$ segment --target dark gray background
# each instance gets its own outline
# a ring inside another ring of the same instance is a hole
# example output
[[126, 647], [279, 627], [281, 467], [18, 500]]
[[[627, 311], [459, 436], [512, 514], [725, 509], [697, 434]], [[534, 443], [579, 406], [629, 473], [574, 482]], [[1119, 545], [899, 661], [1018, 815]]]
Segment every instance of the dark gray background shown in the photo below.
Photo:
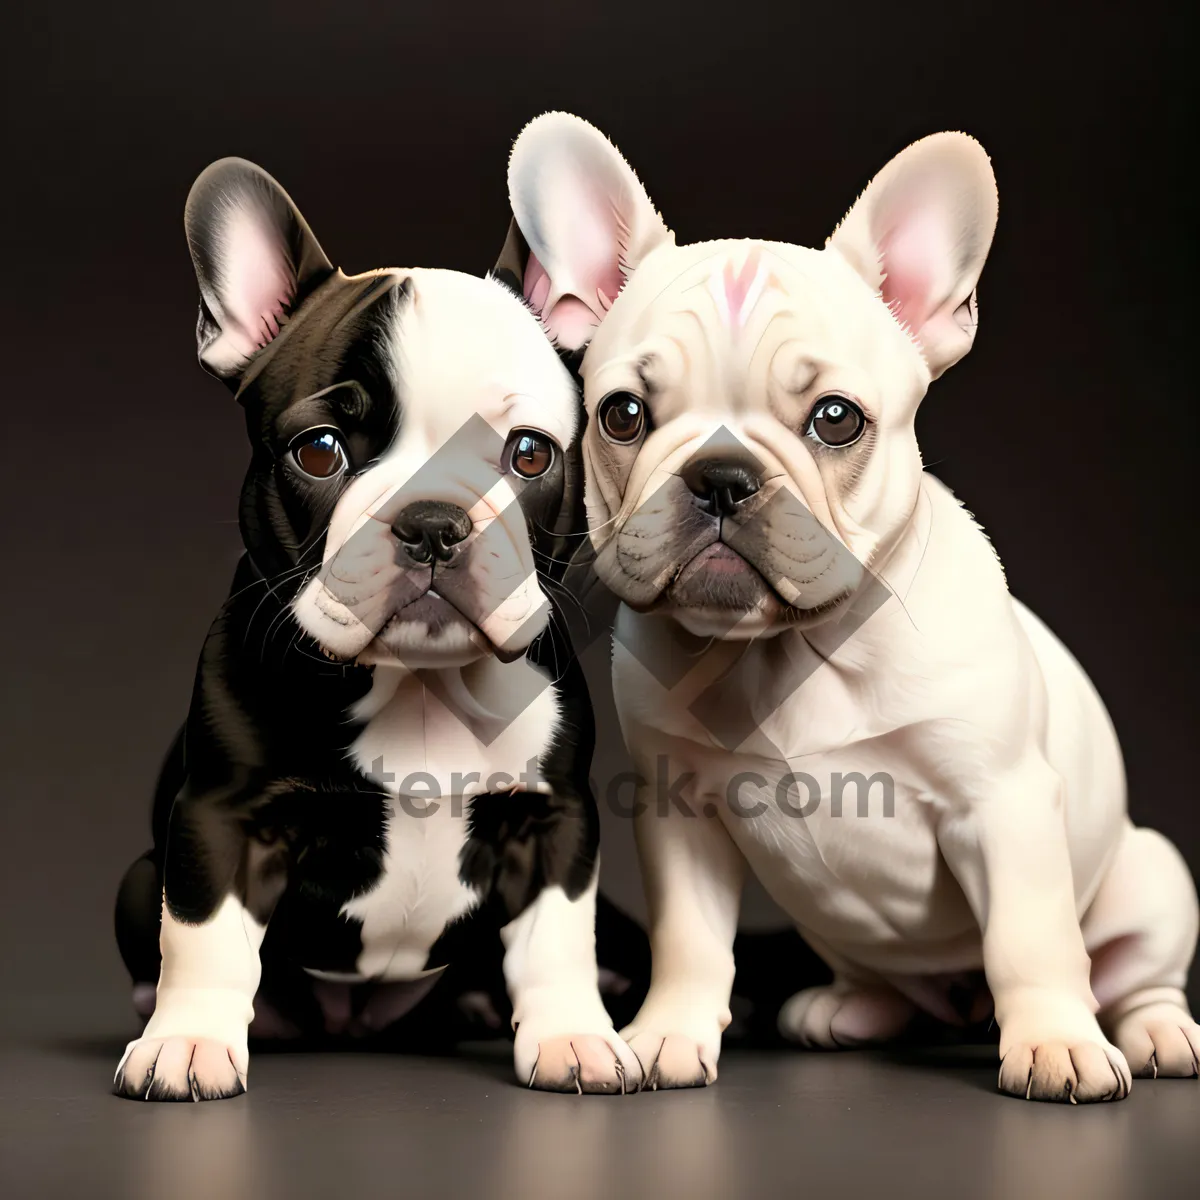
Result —
[[[1118, 12], [1083, 6], [699, 3], [665, 12], [640, 0], [588, 5], [274, 3], [173, 6], [132, 0], [119, 6], [19, 3], [6, 34], [4, 336], [8, 399], [3, 478], [6, 556], [0, 896], [3, 1028], [15, 1037], [130, 1031], [125, 982], [111, 937], [111, 896], [124, 865], [147, 844], [149, 795], [161, 755], [187, 706], [195, 655], [239, 553], [234, 506], [247, 456], [237, 408], [194, 359], [195, 289], [180, 225], [185, 193], [208, 161], [234, 152], [260, 162], [289, 188], [333, 259], [349, 271], [385, 264], [484, 269], [495, 259], [507, 222], [503, 171], [512, 137], [537, 112], [561, 106], [597, 122], [625, 152], [681, 240], [753, 235], [819, 245], [872, 173], [910, 140], [942, 128], [969, 130], [992, 153], [1001, 195], [999, 234], [980, 289], [982, 327], [973, 354], [936, 385], [919, 419], [926, 460], [967, 501], [999, 548], [1013, 589], [1063, 637], [1099, 685], [1125, 746], [1134, 819], [1161, 828], [1200, 867], [1200, 815], [1195, 778], [1194, 390], [1189, 344], [1196, 267], [1193, 193], [1186, 184], [1194, 93], [1172, 7], [1151, 1]], [[611, 890], [636, 897], [625, 827], [606, 827]], [[107, 1054], [72, 1059], [67, 1089], [103, 1088], [111, 1065]], [[928, 1098], [931, 1139], [950, 1100], [933, 1072], [904, 1084]], [[764, 1110], [789, 1101], [775, 1083]]]

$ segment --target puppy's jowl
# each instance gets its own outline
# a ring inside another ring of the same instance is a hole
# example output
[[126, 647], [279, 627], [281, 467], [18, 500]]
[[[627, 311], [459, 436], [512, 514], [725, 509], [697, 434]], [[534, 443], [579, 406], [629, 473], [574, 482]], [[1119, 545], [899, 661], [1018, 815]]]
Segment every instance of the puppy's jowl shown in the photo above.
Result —
[[116, 1092], [149, 1100], [224, 1098], [245, 1089], [248, 1032], [376, 1032], [417, 1004], [466, 926], [496, 917], [516, 1032], [515, 1065], [519, 1080], [547, 1089], [622, 1092], [641, 1083], [639, 1062], [614, 1032], [597, 990], [594, 933], [598, 824], [586, 777], [592, 734], [587, 694], [553, 624], [541, 566], [551, 561], [574, 510], [569, 450], [579, 418], [575, 386], [526, 306], [501, 283], [438, 270], [380, 270], [350, 277], [333, 268], [285, 192], [256, 166], [226, 159], [200, 176], [187, 202], [186, 230], [202, 296], [198, 333], [201, 363], [228, 383], [244, 410], [253, 455], [240, 502], [245, 554], [201, 654], [190, 713], [161, 779], [154, 814], [154, 850], [129, 870], [118, 903], [118, 938], [148, 1025], [120, 1061]]
[[[780, 1014], [783, 1032], [806, 1046], [842, 1047], [896, 1036], [919, 1009], [956, 1024], [994, 1015], [1000, 1031], [1000, 1088], [1033, 1099], [1092, 1101], [1126, 1096], [1132, 1075], [1196, 1076], [1200, 1034], [1182, 993], [1197, 937], [1197, 893], [1181, 856], [1163, 837], [1128, 820], [1119, 745], [1097, 694], [1067, 650], [1009, 591], [991, 544], [947, 489], [923, 471], [913, 421], [929, 383], [969, 351], [976, 332], [975, 290], [997, 221], [997, 192], [987, 155], [970, 137], [942, 133], [908, 147], [869, 186], [821, 251], [744, 239], [678, 247], [627, 163], [594, 128], [557, 113], [534, 120], [515, 145], [509, 195], [527, 249], [521, 272], [526, 296], [565, 348], [584, 346], [586, 504], [599, 577], [623, 600], [614, 635], [614, 683], [624, 734], [644, 778], [665, 754], [672, 778], [688, 778], [689, 813], [646, 803], [636, 826], [651, 915], [654, 977], [644, 1006], [625, 1034], [657, 1087], [713, 1081], [729, 1002], [740, 888], [748, 866], [834, 970], [834, 984], [796, 995]], [[894, 781], [894, 816], [875, 806], [849, 820], [800, 793], [784, 812], [779, 782], [796, 772], [818, 782], [853, 773]]]

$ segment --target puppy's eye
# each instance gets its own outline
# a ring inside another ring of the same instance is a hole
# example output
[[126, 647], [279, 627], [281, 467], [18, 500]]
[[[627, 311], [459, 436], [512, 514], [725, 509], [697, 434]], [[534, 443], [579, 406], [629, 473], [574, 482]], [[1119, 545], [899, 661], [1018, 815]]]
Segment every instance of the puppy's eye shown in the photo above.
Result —
[[806, 435], [829, 447], [838, 448], [849, 446], [860, 438], [866, 426], [866, 419], [860, 408], [844, 396], [834, 395], [821, 399], [810, 415], [806, 431]]
[[513, 472], [527, 479], [535, 478], [544, 474], [553, 463], [553, 445], [547, 437], [534, 431], [520, 431], [516, 436], [510, 460]]
[[602, 400], [598, 410], [598, 418], [601, 429], [607, 439], [618, 444], [630, 444], [642, 437], [646, 424], [646, 415], [644, 402], [630, 392], [615, 392]]
[[297, 436], [288, 447], [295, 463], [305, 475], [318, 480], [329, 479], [345, 471], [347, 464], [346, 453], [339, 436], [335, 431], [326, 428], [309, 430]]

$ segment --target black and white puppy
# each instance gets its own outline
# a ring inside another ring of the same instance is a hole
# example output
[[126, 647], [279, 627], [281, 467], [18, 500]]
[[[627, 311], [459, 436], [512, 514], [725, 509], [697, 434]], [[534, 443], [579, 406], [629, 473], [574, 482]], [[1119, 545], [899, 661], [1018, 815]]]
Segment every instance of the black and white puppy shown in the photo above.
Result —
[[615, 1033], [598, 991], [594, 936], [599, 821], [586, 778], [593, 737], [587, 693], [555, 619], [547, 569], [578, 507], [571, 448], [581, 417], [576, 388], [533, 314], [503, 283], [443, 270], [377, 270], [349, 277], [333, 267], [285, 191], [255, 165], [227, 158], [202, 173], [187, 199], [186, 230], [202, 296], [197, 334], [201, 364], [228, 383], [244, 410], [252, 455], [239, 510], [245, 553], [201, 653], [190, 712], [161, 777], [154, 813], [154, 849], [129, 870], [118, 898], [118, 939], [148, 1023], [116, 1070], [115, 1092], [152, 1101], [236, 1096], [246, 1085], [248, 1031], [378, 1030], [412, 1007], [436, 979], [457, 930], [487, 914], [500, 926], [520, 1081], [549, 1090], [625, 1092], [641, 1085], [640, 1063]]

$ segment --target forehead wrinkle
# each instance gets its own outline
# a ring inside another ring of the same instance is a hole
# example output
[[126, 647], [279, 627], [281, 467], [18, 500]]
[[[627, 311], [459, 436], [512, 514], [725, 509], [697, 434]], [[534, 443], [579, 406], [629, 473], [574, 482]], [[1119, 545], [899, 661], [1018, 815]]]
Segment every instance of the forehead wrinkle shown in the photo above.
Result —
[[801, 397], [810, 389], [827, 364], [817, 356], [810, 353], [801, 353], [795, 361], [789, 378], [784, 378], [783, 372], [777, 366], [780, 354], [802, 342], [798, 336], [783, 340], [773, 351], [768, 368], [770, 381], [785, 394], [792, 397]]
[[691, 358], [685, 343], [682, 338], [677, 337], [673, 335], [666, 335], [668, 340], [677, 348], [683, 363], [683, 376], [688, 377], [691, 372]]
[[[647, 395], [665, 391], [691, 374], [692, 361], [683, 336], [664, 331], [642, 338], [631, 354], [610, 360], [605, 366], [605, 376], [627, 373], [635, 377]], [[656, 342], [669, 344], [677, 351], [682, 363], [682, 376], [672, 370], [668, 358], [651, 343]], [[667, 314], [667, 319], [683, 315], [689, 315], [696, 319], [703, 335], [703, 326], [696, 314], [683, 309]]]
[[[747, 354], [742, 351], [728, 326], [720, 325], [721, 335], [715, 335], [703, 316], [694, 308], [675, 309], [671, 316], [689, 318], [694, 322], [705, 356], [704, 377], [716, 381], [722, 393], [731, 399], [735, 408], [747, 406], [749, 377], [758, 344]], [[694, 363], [684, 347], [683, 338], [671, 338], [680, 346], [686, 367], [686, 375], [690, 377]], [[769, 318], [763, 332], [764, 337], [767, 329], [781, 313], [777, 312]]]
[[[697, 262], [693, 262], [685, 265], [667, 279], [659, 289], [642, 304], [640, 309], [631, 320], [631, 324], [635, 325], [644, 319], [649, 309], [656, 305], [668, 291], [675, 287], [679, 281], [690, 273], [701, 269], [720, 257], [719, 252]], [[703, 279], [700, 282], [683, 289], [684, 293], [698, 286], [703, 288]], [[627, 297], [630, 293], [624, 290], [621, 295]], [[637, 278], [635, 271], [633, 279]]]
[[640, 355], [634, 366], [635, 373], [647, 393], [654, 391], [657, 385], [652, 377], [656, 369], [661, 366], [661, 355], [651, 350]]
[[772, 327], [776, 321], [795, 315], [792, 309], [780, 308], [771, 314], [764, 326], [749, 356], [748, 365], [752, 364]]
[[[680, 317], [694, 322], [702, 346], [706, 352], [709, 370], [716, 370], [718, 365], [715, 339], [708, 336], [704, 319], [695, 308], [688, 307], [674, 310], [668, 315], [673, 318]], [[690, 355], [688, 361], [690, 367]]]
[[812, 388], [829, 364], [818, 356], [801, 350], [793, 364], [790, 379], [785, 379], [779, 365], [779, 357], [790, 348], [802, 345], [802, 340], [798, 335], [782, 340], [773, 350], [767, 368], [766, 384], [768, 409], [775, 418], [788, 427], [795, 421], [796, 412], [789, 409], [789, 404], [803, 401], [807, 392]]
[[[684, 339], [675, 334], [665, 332], [659, 335], [659, 341], [670, 345], [678, 353], [679, 365], [658, 350], [651, 348], [644, 353], [638, 362], [637, 371], [648, 395], [663, 392], [672, 387], [680, 385], [690, 377], [692, 362]], [[680, 314], [672, 313], [672, 317]]]
[[[709, 259], [704, 260], [699, 264], [694, 263], [686, 265], [673, 275], [647, 303], [644, 307], [648, 308], [658, 302], [664, 294], [677, 284], [679, 280], [691, 272], [719, 257], [719, 255], [714, 255]], [[683, 289], [685, 293], [691, 290], [696, 286], [702, 286], [702, 282]]]

